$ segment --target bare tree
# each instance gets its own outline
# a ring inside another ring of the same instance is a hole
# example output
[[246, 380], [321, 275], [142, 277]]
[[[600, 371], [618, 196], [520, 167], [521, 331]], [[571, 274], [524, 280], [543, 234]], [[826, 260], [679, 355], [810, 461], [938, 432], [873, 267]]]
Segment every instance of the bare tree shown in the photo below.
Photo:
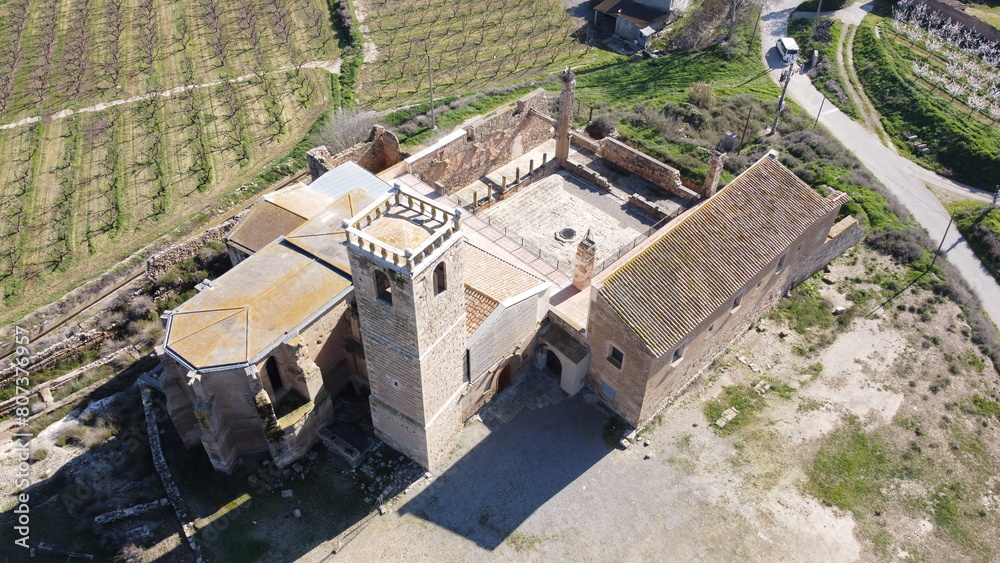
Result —
[[331, 153], [336, 154], [354, 145], [367, 139], [377, 120], [376, 113], [359, 109], [344, 109], [333, 114], [319, 130], [315, 139], [317, 144], [325, 145]]

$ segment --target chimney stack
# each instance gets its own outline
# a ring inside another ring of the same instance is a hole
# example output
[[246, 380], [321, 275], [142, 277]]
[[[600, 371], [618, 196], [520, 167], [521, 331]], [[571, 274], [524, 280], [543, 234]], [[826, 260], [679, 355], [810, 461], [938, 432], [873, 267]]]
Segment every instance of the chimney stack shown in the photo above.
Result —
[[596, 242], [592, 239], [590, 229], [578, 245], [576, 254], [573, 263], [573, 285], [578, 289], [583, 290], [591, 284], [594, 274], [594, 270], [596, 251]]
[[718, 150], [713, 150], [711, 154], [708, 173], [707, 173], [703, 187], [703, 197], [707, 199], [714, 195], [717, 190], [723, 168], [724, 158], [726, 153]]

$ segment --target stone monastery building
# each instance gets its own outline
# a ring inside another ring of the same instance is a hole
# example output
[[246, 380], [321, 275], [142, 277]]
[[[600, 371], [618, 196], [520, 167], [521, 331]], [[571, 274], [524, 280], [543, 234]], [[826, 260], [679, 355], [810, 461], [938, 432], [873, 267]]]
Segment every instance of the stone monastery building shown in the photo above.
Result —
[[[704, 186], [682, 180], [677, 171], [611, 138], [595, 141], [570, 130], [571, 110], [551, 118], [544, 92], [538, 91], [404, 159], [394, 135], [376, 127], [370, 140], [334, 157], [321, 147], [310, 152], [311, 185], [300, 184], [262, 196], [227, 238], [234, 267], [165, 317], [163, 386], [170, 414], [187, 447], [202, 443], [216, 469], [230, 472], [241, 456], [267, 452], [279, 466], [290, 464], [330, 431], [339, 394], [349, 388], [366, 395], [376, 436], [430, 470], [436, 468], [465, 422], [497, 394], [530, 369], [553, 372], [568, 395], [589, 387], [616, 413], [636, 428], [646, 423], [791, 288], [861, 239], [863, 230], [852, 217], [835, 222], [846, 194], [819, 195], [768, 154], [718, 191], [723, 155], [716, 151]], [[560, 108], [574, 108], [574, 76], [564, 73]]]

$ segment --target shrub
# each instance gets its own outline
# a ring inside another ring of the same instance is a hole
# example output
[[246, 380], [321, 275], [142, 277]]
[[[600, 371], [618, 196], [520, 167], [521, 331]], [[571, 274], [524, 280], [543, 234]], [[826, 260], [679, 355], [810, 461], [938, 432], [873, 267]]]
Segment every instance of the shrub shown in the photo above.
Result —
[[597, 117], [586, 126], [585, 131], [590, 137], [596, 140], [604, 139], [613, 133], [615, 129], [615, 122], [609, 115], [603, 115]]
[[691, 85], [688, 94], [688, 98], [689, 102], [703, 109], [710, 109], [714, 102], [714, 87], [711, 83], [697, 82]]
[[904, 229], [896, 227], [871, 233], [867, 239], [867, 243], [873, 248], [891, 256], [899, 263], [903, 265], [911, 264], [924, 256], [925, 247], [920, 244], [916, 227], [909, 227]]

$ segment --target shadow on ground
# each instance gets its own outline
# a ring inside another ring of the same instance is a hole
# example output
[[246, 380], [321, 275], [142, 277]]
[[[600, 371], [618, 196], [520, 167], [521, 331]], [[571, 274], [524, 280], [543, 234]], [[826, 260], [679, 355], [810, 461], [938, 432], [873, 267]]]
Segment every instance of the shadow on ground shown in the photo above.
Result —
[[603, 438], [604, 428], [609, 419], [608, 414], [579, 395], [559, 403], [534, 410], [524, 409], [508, 423], [496, 429], [418, 495], [400, 509], [400, 514], [411, 514], [461, 535], [486, 549], [494, 550], [540, 507], [593, 466], [613, 449]]

